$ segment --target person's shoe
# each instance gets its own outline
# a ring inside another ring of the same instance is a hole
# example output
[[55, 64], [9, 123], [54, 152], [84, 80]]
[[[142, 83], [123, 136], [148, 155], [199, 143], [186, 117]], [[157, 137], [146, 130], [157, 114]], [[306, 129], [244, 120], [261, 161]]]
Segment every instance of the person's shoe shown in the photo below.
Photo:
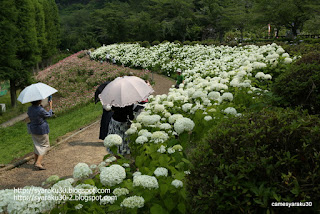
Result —
[[38, 170], [46, 170], [43, 166], [39, 166], [35, 165], [35, 168]]

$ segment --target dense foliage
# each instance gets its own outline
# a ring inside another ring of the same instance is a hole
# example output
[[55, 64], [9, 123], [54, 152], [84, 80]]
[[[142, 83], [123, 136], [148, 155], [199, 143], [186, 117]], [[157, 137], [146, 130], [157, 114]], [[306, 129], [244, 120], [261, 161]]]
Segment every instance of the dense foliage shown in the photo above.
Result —
[[47, 59], [55, 54], [57, 50], [57, 46], [59, 42], [60, 29], [57, 6], [53, 0], [38, 0], [34, 1], [28, 0], [17, 0], [13, 1], [5, 0], [0, 3], [0, 14], [1, 18], [0, 25], [0, 36], [1, 40], [0, 45], [1, 50], [0, 57], [0, 80], [10, 80], [11, 103], [14, 107], [16, 104], [16, 89], [26, 87], [31, 81], [32, 71], [42, 60]]
[[287, 106], [303, 106], [303, 108], [308, 109], [310, 113], [315, 114], [320, 114], [320, 97], [319, 93], [320, 81], [320, 52], [312, 52], [305, 55], [295, 63], [288, 67], [279, 77], [275, 82], [273, 88], [273, 92], [282, 98], [282, 105]]
[[[146, 41], [150, 42], [167, 40], [172, 42], [176, 40], [183, 42], [188, 40], [193, 41], [211, 39], [222, 41], [237, 41], [247, 39], [254, 39], [268, 36], [267, 25], [271, 23], [271, 29], [270, 36], [277, 35], [296, 35], [299, 30], [314, 34], [319, 33], [317, 17], [319, 9], [319, 3], [311, 0], [301, 0], [297, 1], [289, 0], [282, 1], [246, 0], [237, 1], [233, 0], [178, 0], [174, 1], [156, 0], [123, 0], [119, 1], [113, 0], [96, 0], [92, 1], [82, 0], [65, 1], [63, 0], [56, 0], [60, 10], [61, 23], [62, 27], [62, 38], [61, 49], [68, 49], [76, 51], [89, 48], [90, 46], [97, 47], [103, 44], [110, 44], [118, 42]], [[307, 27], [303, 28], [305, 22], [308, 22]]]
[[[188, 191], [192, 201], [193, 213], [223, 213], [227, 212], [256, 213], [263, 213], [267, 211], [298, 213], [316, 211], [319, 207], [320, 177], [319, 164], [320, 158], [319, 153], [320, 127], [319, 117], [310, 116], [306, 113], [302, 114], [299, 110], [281, 109], [263, 109], [263, 111], [246, 114], [241, 117], [231, 117], [220, 122], [209, 130], [207, 135], [193, 152], [190, 158], [194, 166], [188, 178]], [[287, 208], [271, 207], [271, 202], [313, 202], [313, 207]]]

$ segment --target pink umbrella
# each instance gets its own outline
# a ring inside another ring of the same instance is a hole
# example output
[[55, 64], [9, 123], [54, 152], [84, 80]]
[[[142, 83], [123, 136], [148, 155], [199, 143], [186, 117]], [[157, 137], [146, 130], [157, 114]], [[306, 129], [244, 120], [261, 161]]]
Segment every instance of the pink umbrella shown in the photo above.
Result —
[[138, 77], [134, 76], [125, 76], [123, 77], [119, 77], [114, 80], [105, 87], [99, 96], [102, 105], [109, 105], [119, 107], [124, 107], [142, 101], [146, 100], [154, 91], [151, 86], [150, 86], [142, 79]]

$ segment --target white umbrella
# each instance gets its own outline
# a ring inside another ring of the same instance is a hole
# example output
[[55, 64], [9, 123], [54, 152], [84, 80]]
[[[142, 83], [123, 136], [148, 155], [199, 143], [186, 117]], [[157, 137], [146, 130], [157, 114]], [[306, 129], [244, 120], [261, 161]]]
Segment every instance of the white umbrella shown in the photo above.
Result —
[[17, 100], [21, 102], [22, 104], [34, 101], [41, 100], [42, 100], [53, 94], [57, 92], [57, 90], [52, 87], [47, 85], [43, 83], [37, 83], [29, 86], [24, 89], [23, 90], [20, 94]]
[[134, 103], [146, 100], [150, 94], [154, 92], [151, 86], [150, 86], [142, 79], [138, 77], [134, 76], [126, 76], [122, 77], [118, 77], [107, 85], [99, 95], [100, 100], [103, 105], [109, 105], [119, 107], [123, 107], [134, 104]]

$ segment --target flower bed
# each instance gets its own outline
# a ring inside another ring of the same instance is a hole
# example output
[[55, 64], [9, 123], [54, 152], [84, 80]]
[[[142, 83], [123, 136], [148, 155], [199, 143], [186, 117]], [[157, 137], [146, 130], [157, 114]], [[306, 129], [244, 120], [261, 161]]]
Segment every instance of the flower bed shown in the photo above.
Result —
[[[123, 210], [128, 213], [187, 213], [188, 206], [185, 179], [190, 172], [191, 163], [186, 155], [186, 151], [192, 148], [197, 141], [202, 138], [208, 127], [227, 117], [241, 117], [249, 106], [262, 102], [262, 96], [267, 90], [272, 77], [268, 74], [263, 73], [263, 68], [275, 68], [279, 65], [293, 61], [282, 48], [274, 44], [260, 47], [254, 46], [236, 47], [218, 46], [182, 46], [171, 43], [166, 43], [147, 48], [143, 48], [138, 45], [118, 44], [102, 47], [91, 53], [91, 58], [97, 60], [103, 60], [108, 52], [118, 62], [127, 66], [161, 70], [169, 75], [173, 74], [178, 67], [184, 70], [185, 82], [181, 84], [179, 89], [171, 88], [169, 94], [151, 96], [143, 112], [135, 119], [127, 133], [130, 137], [130, 146], [134, 162], [121, 156], [118, 160], [108, 156], [97, 166], [77, 165], [75, 169], [78, 181], [70, 180], [58, 181], [51, 189], [60, 186], [71, 188], [104, 189], [111, 189], [109, 194], [97, 193], [93, 196], [102, 196], [103, 200], [95, 200], [91, 202], [68, 200], [70, 196], [73, 200], [76, 195], [68, 195], [67, 200], [53, 201], [45, 207], [49, 209], [58, 204], [54, 211], [75, 211], [79, 210], [89, 212], [115, 212]], [[13, 197], [13, 190], [3, 190], [0, 196], [7, 198], [2, 207], [8, 210], [15, 210], [8, 199]], [[42, 203], [50, 203], [41, 201], [32, 207], [35, 211], [41, 211], [45, 209]], [[25, 204], [17, 202], [16, 211], [23, 208], [27, 209]], [[104, 144], [111, 147], [115, 144], [108, 141]], [[83, 178], [93, 169], [91, 177]], [[53, 74], [49, 79], [55, 78]]]

